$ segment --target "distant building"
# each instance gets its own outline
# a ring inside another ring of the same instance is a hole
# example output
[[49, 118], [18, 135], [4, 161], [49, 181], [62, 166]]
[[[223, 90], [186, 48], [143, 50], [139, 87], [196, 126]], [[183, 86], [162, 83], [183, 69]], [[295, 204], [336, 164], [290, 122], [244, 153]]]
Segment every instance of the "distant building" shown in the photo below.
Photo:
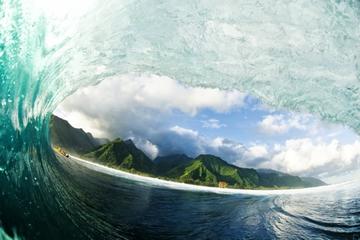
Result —
[[55, 152], [56, 151], [62, 155], [68, 158], [71, 156], [65, 152], [61, 147], [57, 146], [55, 146], [54, 150], [55, 148]]
[[220, 188], [227, 188], [228, 184], [227, 182], [223, 181], [219, 181], [218, 186]]

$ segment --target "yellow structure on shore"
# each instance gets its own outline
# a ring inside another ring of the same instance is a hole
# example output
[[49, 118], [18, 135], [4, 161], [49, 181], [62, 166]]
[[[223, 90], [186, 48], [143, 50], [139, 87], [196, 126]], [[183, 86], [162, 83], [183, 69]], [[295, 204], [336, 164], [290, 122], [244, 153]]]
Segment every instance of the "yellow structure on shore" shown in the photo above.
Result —
[[55, 146], [54, 149], [55, 151], [64, 156], [68, 158], [69, 158], [69, 154], [64, 151], [61, 147], [57, 146]]
[[228, 183], [224, 181], [219, 181], [218, 186], [220, 188], [227, 188], [228, 187]]

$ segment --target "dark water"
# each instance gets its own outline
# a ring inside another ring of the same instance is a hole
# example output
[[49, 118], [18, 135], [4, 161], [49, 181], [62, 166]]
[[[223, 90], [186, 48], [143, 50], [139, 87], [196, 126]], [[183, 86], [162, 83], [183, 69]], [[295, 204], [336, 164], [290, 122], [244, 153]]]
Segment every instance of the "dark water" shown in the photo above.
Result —
[[[302, 194], [271, 196], [224, 195], [213, 193], [184, 191], [151, 186], [94, 171], [69, 160], [60, 160], [63, 164], [65, 170], [73, 180], [73, 184], [77, 186], [83, 198], [79, 199], [86, 208], [88, 214], [89, 210], [104, 222], [98, 226], [103, 231], [96, 239], [122, 238], [129, 239], [279, 239], [356, 239], [360, 233], [360, 187], [356, 184], [352, 183], [341, 189], [335, 191], [309, 194]], [[97, 222], [89, 222], [91, 226]]]

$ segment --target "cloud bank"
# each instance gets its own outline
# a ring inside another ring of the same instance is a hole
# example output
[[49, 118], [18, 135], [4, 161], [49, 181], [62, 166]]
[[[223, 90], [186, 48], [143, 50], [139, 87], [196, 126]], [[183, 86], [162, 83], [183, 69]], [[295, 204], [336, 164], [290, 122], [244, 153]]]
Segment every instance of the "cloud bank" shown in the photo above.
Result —
[[[83, 128], [101, 137], [107, 136], [114, 137], [118, 136], [143, 135], [151, 135], [158, 132], [163, 129], [167, 125], [166, 118], [175, 111], [180, 111], [190, 116], [194, 116], [202, 109], [210, 109], [216, 112], [222, 113], [228, 111], [232, 108], [242, 106], [246, 95], [236, 91], [222, 91], [218, 89], [210, 89], [198, 87], [185, 87], [174, 80], [166, 77], [162, 77], [154, 75], [143, 75], [139, 76], [131, 75], [116, 77], [103, 81], [99, 85], [86, 88], [80, 90], [65, 100], [56, 111], [55, 114], [66, 117], [74, 126]], [[217, 127], [216, 122], [208, 122], [213, 127]]]
[[310, 122], [310, 116], [308, 115], [302, 115], [290, 114], [287, 116], [284, 114], [271, 114], [263, 117], [262, 121], [260, 121], [258, 125], [260, 130], [268, 134], [283, 134], [293, 129], [302, 130], [306, 130]]
[[[348, 171], [360, 168], [360, 141], [354, 141], [343, 145], [336, 139], [338, 132], [328, 132], [326, 139], [319, 137], [315, 138], [291, 136], [289, 132], [298, 131], [306, 132], [310, 136], [317, 134], [319, 130], [318, 122], [314, 122], [310, 115], [306, 115], [277, 113], [273, 111], [268, 111], [256, 122], [259, 132], [263, 133], [264, 138], [270, 138], [276, 135], [285, 135], [290, 136], [287, 140], [273, 144], [261, 142], [244, 144], [221, 136], [217, 136], [210, 138], [203, 135], [197, 130], [184, 127], [180, 124], [174, 124], [171, 119], [178, 111], [194, 118], [202, 109], [209, 109], [217, 113], [225, 113], [235, 108], [243, 108], [246, 95], [236, 91], [222, 91], [218, 89], [209, 89], [198, 87], [186, 87], [169, 78], [152, 75], [129, 75], [112, 78], [104, 81], [97, 85], [80, 90], [68, 98], [60, 105], [55, 114], [65, 118], [73, 125], [91, 132], [98, 137], [114, 138], [120, 136], [124, 138], [131, 138], [137, 146], [153, 159], [157, 156], [178, 153], [184, 153], [192, 157], [205, 153], [217, 155], [229, 162], [241, 167], [270, 168], [294, 174], [314, 176], [328, 178], [342, 171]], [[226, 124], [213, 117], [208, 117], [200, 122], [200, 128], [211, 131], [229, 128]]]

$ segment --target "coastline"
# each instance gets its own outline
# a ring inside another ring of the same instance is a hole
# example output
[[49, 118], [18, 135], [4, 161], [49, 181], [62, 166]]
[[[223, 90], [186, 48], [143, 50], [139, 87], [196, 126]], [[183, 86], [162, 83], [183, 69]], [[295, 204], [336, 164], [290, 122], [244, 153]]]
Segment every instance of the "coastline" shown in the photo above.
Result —
[[186, 191], [209, 192], [218, 194], [247, 195], [261, 196], [276, 195], [306, 194], [313, 193], [317, 193], [321, 192], [330, 191], [352, 182], [352, 181], [336, 184], [316, 187], [297, 189], [266, 190], [250, 189], [240, 189], [224, 188], [203, 186], [184, 183], [177, 182], [146, 176], [135, 174], [112, 168], [96, 163], [77, 157], [70, 155], [69, 159], [73, 160], [75, 162], [92, 170], [113, 176], [128, 179], [137, 182], [141, 184], [157, 187], [173, 189]]

